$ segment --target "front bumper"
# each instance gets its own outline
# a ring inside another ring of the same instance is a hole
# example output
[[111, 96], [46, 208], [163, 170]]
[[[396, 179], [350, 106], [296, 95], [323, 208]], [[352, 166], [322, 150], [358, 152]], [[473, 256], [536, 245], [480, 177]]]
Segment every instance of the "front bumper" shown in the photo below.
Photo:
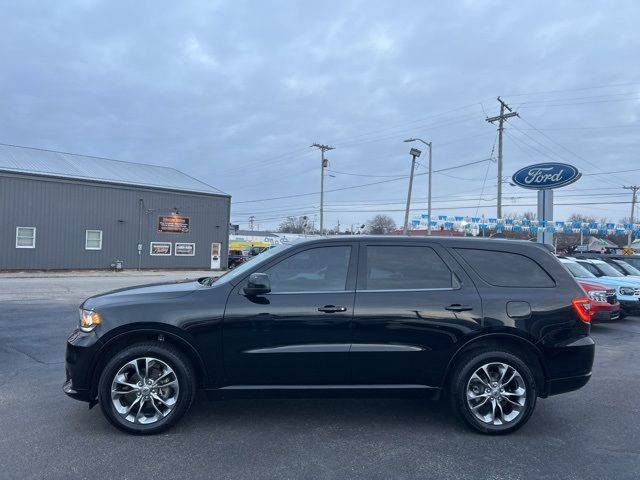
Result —
[[92, 373], [94, 364], [102, 345], [95, 332], [86, 333], [76, 329], [68, 338], [66, 346], [65, 363], [66, 378], [63, 388], [64, 393], [72, 398], [83, 401], [91, 402], [92, 380]]
[[640, 314], [640, 301], [636, 300], [625, 300], [619, 299], [620, 307], [623, 313], [627, 315], [635, 315]]
[[617, 320], [620, 316], [620, 304], [614, 305], [605, 305], [603, 306], [597, 305], [597, 307], [593, 309], [592, 323], [597, 322]]

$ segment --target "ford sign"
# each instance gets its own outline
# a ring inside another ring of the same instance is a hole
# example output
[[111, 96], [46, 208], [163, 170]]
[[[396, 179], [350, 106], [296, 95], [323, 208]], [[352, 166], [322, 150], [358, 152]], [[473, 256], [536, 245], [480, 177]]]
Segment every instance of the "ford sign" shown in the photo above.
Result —
[[553, 189], [568, 185], [576, 181], [581, 177], [581, 173], [572, 165], [560, 163], [540, 163], [542, 164], [531, 165], [518, 170], [512, 177], [513, 182], [519, 186], [530, 189]]

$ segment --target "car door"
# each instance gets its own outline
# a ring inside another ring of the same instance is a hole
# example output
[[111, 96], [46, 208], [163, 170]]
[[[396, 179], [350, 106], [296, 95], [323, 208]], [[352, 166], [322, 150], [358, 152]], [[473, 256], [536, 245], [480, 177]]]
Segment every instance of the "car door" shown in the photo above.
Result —
[[456, 344], [461, 337], [479, 329], [482, 316], [480, 297], [471, 281], [460, 266], [447, 251], [434, 242], [371, 242], [361, 245], [359, 270], [353, 318], [353, 340], [350, 356], [353, 380], [357, 384], [438, 386]]
[[224, 317], [223, 332], [223, 347], [226, 384], [231, 385], [313, 385], [346, 384], [350, 382], [348, 352], [351, 341], [350, 322], [352, 317], [356, 276], [357, 254], [357, 242], [329, 242], [290, 249], [287, 254], [253, 273], [266, 273], [270, 279], [271, 293], [251, 297], [242, 292], [247, 280], [239, 283], [229, 297]]

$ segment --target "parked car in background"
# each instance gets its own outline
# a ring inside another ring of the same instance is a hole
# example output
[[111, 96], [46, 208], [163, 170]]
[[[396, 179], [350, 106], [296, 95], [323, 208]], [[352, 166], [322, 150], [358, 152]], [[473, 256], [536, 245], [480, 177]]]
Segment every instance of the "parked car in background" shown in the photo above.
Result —
[[576, 253], [574, 256], [579, 259], [596, 259], [608, 261], [611, 260], [620, 260], [625, 262], [640, 270], [640, 255], [609, 254], [585, 253]]
[[596, 345], [590, 336], [591, 300], [548, 250], [536, 243], [505, 240], [429, 237], [352, 236], [315, 239], [267, 251], [220, 277], [124, 289], [92, 297], [81, 304], [79, 325], [67, 341], [65, 394], [100, 406], [108, 421], [125, 432], [140, 434], [159, 433], [177, 422], [190, 406], [199, 386], [211, 396], [374, 394], [420, 396], [446, 394], [452, 410], [470, 427], [485, 434], [506, 434], [523, 426], [533, 414], [537, 399], [582, 388], [590, 379]]
[[639, 270], [630, 264], [623, 260], [615, 259], [603, 259], [622, 274], [626, 276], [634, 277], [640, 279], [640, 270]]
[[231, 249], [233, 250], [229, 250], [228, 257], [228, 269], [232, 269], [242, 264], [246, 260], [246, 256], [242, 250], [235, 250]]
[[[628, 315], [632, 315], [640, 312], [640, 282], [621, 275], [611, 276], [602, 275], [600, 271], [588, 263], [591, 260], [577, 260], [574, 258], [560, 258], [560, 261], [569, 272], [578, 280], [593, 282], [607, 286], [613, 287], [616, 291], [616, 295], [620, 304], [621, 312], [620, 318]], [[593, 273], [593, 271], [597, 272], [599, 276]]]
[[579, 285], [582, 287], [592, 300], [591, 309], [591, 316], [592, 322], [608, 321], [620, 319], [620, 304], [617, 298], [615, 288], [596, 283], [583, 280], [578, 280]]

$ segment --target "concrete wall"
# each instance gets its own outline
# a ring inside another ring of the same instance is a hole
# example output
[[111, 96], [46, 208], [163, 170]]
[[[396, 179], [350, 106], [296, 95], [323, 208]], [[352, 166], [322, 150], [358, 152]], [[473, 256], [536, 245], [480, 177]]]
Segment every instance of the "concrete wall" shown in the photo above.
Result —
[[[115, 185], [24, 175], [0, 173], [0, 270], [57, 269], [95, 269], [108, 268], [115, 258], [122, 260], [126, 269], [138, 268], [139, 261], [142, 268], [210, 268], [210, 251], [212, 242], [221, 243], [221, 268], [226, 268], [228, 244], [230, 197], [176, 192], [147, 188]], [[180, 216], [190, 217], [190, 229], [188, 233], [167, 233], [158, 231], [158, 216], [171, 214], [176, 207]], [[16, 248], [16, 229], [18, 227], [36, 227], [36, 243], [34, 249]], [[87, 229], [103, 230], [102, 250], [85, 250], [85, 233]], [[172, 242], [172, 256], [150, 256], [151, 241]], [[195, 243], [195, 256], [175, 256], [175, 242]], [[139, 257], [137, 248], [139, 237], [143, 247]]]

